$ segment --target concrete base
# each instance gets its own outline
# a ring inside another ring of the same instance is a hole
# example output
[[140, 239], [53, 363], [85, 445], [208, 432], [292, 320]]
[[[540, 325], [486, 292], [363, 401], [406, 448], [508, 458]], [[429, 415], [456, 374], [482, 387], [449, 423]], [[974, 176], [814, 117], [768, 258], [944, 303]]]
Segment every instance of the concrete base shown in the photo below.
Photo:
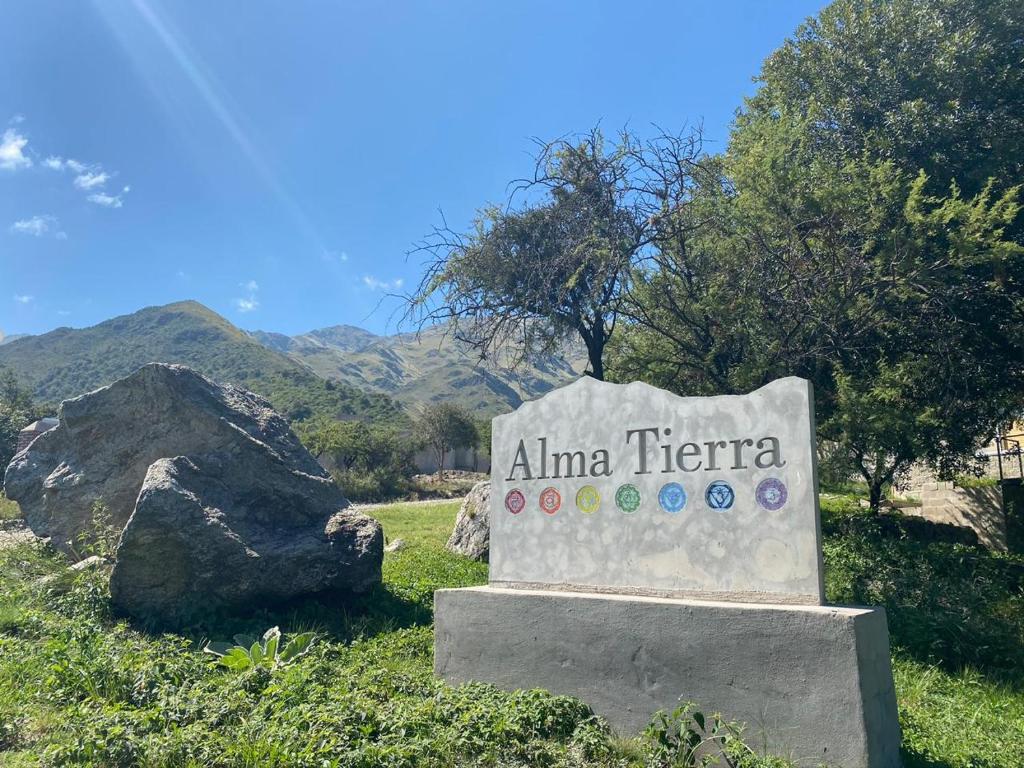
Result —
[[622, 734], [641, 730], [657, 710], [671, 711], [680, 701], [694, 701], [705, 713], [720, 712], [728, 719], [746, 723], [745, 740], [755, 749], [788, 757], [805, 766], [829, 765], [853, 768], [886, 768], [899, 765], [900, 734], [890, 662], [887, 626], [884, 609], [730, 603], [543, 590], [479, 587], [435, 592], [435, 673], [450, 683], [482, 681], [508, 689], [541, 688], [582, 699]]

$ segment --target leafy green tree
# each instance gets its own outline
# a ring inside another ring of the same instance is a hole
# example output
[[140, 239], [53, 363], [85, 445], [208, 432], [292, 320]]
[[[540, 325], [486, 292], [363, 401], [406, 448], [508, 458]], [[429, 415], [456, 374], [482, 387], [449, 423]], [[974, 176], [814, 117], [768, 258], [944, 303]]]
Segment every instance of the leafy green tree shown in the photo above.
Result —
[[420, 324], [446, 323], [456, 339], [476, 350], [484, 358], [512, 351], [512, 365], [535, 353], [549, 353], [570, 339], [579, 338], [587, 349], [590, 376], [604, 379], [604, 351], [614, 332], [634, 268], [644, 260], [650, 241], [652, 217], [668, 206], [684, 202], [687, 181], [701, 149], [699, 133], [669, 137], [678, 163], [673, 174], [660, 178], [650, 150], [624, 131], [616, 144], [609, 146], [598, 128], [583, 136], [542, 145], [533, 177], [514, 186], [528, 201], [516, 208], [492, 206], [483, 209], [467, 235], [445, 227], [437, 230], [418, 250], [429, 255], [423, 280], [408, 302], [407, 317]]
[[11, 371], [5, 368], [0, 368], [0, 483], [2, 483], [4, 471], [14, 455], [20, 431], [40, 416], [33, 402], [30, 392], [21, 386]]
[[309, 451], [332, 470], [332, 475], [351, 500], [381, 500], [395, 497], [404, 493], [415, 470], [413, 459], [417, 443], [393, 428], [367, 425], [361, 422], [344, 422], [322, 418], [296, 424], [295, 432]]
[[451, 450], [472, 447], [478, 441], [477, 426], [470, 413], [460, 406], [452, 403], [442, 402], [424, 405], [415, 420], [415, 430], [417, 435], [434, 453], [438, 466], [438, 478], [442, 477], [446, 457]]
[[[614, 362], [619, 376], [637, 375], [683, 392], [745, 391], [780, 375], [799, 374], [815, 382], [821, 436], [837, 442], [869, 484], [876, 509], [883, 485], [922, 458], [948, 478], [971, 463], [975, 450], [1024, 398], [1024, 350], [1019, 329], [1024, 313], [1024, 251], [1021, 247], [1019, 205], [1020, 157], [995, 138], [1021, 124], [1021, 101], [1006, 89], [997, 104], [965, 92], [970, 114], [961, 114], [962, 103], [947, 103], [950, 91], [989, 81], [998, 91], [1020, 77], [1005, 67], [1005, 53], [978, 41], [1020, 41], [1020, 10], [1002, 3], [1006, 16], [939, 0], [875, 2], [838, 0], [765, 62], [760, 90], [740, 115], [721, 166], [723, 179], [698, 191], [694, 204], [671, 213], [661, 227], [687, 216], [686, 239], [660, 237], [654, 268], [636, 277], [628, 334], [619, 336]], [[939, 55], [974, 71], [945, 72], [928, 58]], [[984, 160], [955, 148], [968, 137], [984, 146]], [[867, 82], [876, 71], [884, 88]], [[992, 175], [978, 177], [978, 162]]]

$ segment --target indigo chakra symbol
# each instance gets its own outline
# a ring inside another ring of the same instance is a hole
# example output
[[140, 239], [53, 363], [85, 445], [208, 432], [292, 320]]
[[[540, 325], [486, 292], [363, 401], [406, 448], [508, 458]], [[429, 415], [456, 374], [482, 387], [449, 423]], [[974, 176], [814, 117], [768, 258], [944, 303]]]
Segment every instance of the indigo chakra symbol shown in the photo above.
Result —
[[767, 510], [772, 511], [778, 510], [786, 503], [788, 496], [788, 491], [786, 485], [781, 481], [775, 478], [767, 478], [759, 483], [755, 492], [756, 499], [760, 506]]
[[722, 511], [726, 510], [732, 507], [735, 497], [734, 491], [730, 485], [723, 481], [715, 481], [708, 486], [705, 494], [706, 502], [711, 509]]
[[687, 495], [685, 490], [679, 483], [671, 482], [666, 484], [660, 489], [658, 498], [661, 506], [666, 512], [674, 514], [678, 513], [685, 507], [687, 500]]
[[561, 497], [557, 490], [552, 487], [548, 487], [541, 492], [539, 501], [541, 510], [547, 514], [553, 515], [559, 510], [561, 503]]
[[519, 514], [525, 508], [526, 502], [524, 494], [518, 489], [514, 489], [509, 491], [505, 498], [505, 506], [508, 511], [513, 514]]
[[641, 499], [641, 495], [638, 489], [632, 484], [622, 484], [617, 490], [615, 496], [616, 504], [621, 511], [628, 514], [636, 511], [640, 505]]
[[600, 494], [594, 486], [590, 485], [585, 485], [577, 491], [576, 500], [576, 506], [583, 512], [588, 514], [596, 512], [600, 505]]

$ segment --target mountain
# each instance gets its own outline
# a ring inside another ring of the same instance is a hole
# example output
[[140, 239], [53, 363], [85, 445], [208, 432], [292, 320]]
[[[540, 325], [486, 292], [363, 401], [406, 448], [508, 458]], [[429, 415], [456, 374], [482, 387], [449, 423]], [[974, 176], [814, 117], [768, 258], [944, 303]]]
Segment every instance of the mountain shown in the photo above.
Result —
[[0, 330], [0, 346], [14, 341], [20, 338], [23, 338], [27, 335], [23, 334], [6, 335]]
[[60, 328], [45, 334], [25, 337], [0, 345], [0, 365], [9, 367], [23, 384], [30, 387], [39, 401], [53, 404], [110, 383], [153, 361], [188, 365], [216, 380], [240, 385], [267, 397], [281, 413], [294, 420], [319, 415], [399, 423], [406, 418], [397, 404], [384, 394], [364, 392], [343, 382], [325, 380], [300, 362], [260, 342], [196, 301], [188, 301], [160, 307], [151, 307], [83, 329]]
[[406, 405], [453, 399], [479, 415], [494, 415], [512, 410], [523, 402], [579, 377], [585, 367], [585, 353], [571, 348], [562, 355], [551, 355], [513, 372], [500, 367], [483, 365], [472, 353], [445, 335], [443, 326], [427, 329], [421, 334], [377, 335], [356, 327], [342, 325], [316, 330], [294, 337], [257, 331], [251, 335], [269, 348], [285, 354], [326, 378], [369, 391], [388, 395]]

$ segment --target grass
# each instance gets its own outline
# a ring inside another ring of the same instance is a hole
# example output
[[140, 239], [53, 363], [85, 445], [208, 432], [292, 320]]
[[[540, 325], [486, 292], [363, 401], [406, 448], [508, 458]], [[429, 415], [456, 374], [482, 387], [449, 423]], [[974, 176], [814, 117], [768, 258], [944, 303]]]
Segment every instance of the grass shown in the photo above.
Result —
[[[401, 538], [408, 544], [430, 547], [443, 548], [454, 526], [454, 520], [460, 506], [461, 502], [430, 504], [406, 504], [400, 503], [374, 509], [371, 513], [383, 525], [388, 542]], [[486, 568], [481, 576], [486, 581]]]
[[15, 502], [8, 500], [4, 494], [0, 491], [0, 523], [20, 517], [20, 510], [18, 506]]
[[[359, 600], [338, 603], [310, 600], [279, 610], [259, 609], [247, 618], [219, 617], [180, 634], [155, 634], [110, 616], [104, 583], [97, 573], [69, 575], [58, 555], [30, 544], [0, 550], [0, 766], [378, 766], [519, 765], [638, 767], [668, 764], [649, 738], [618, 740], [578, 701], [537, 691], [503, 692], [486, 685], [446, 686], [432, 677], [432, 595], [435, 588], [484, 583], [487, 567], [443, 551], [458, 504], [395, 505], [373, 509], [390, 539], [404, 538], [406, 547], [385, 557], [383, 586]], [[992, 554], [957, 543], [920, 539], [895, 516], [877, 520], [864, 513], [851, 497], [823, 501], [827, 590], [831, 601], [885, 605], [888, 613], [907, 768], [1009, 768], [1024, 765], [1024, 558]], [[279, 671], [235, 673], [218, 668], [198, 650], [206, 639], [224, 640], [239, 632], [258, 633], [276, 624], [287, 634], [312, 629], [320, 635], [309, 656]]]

